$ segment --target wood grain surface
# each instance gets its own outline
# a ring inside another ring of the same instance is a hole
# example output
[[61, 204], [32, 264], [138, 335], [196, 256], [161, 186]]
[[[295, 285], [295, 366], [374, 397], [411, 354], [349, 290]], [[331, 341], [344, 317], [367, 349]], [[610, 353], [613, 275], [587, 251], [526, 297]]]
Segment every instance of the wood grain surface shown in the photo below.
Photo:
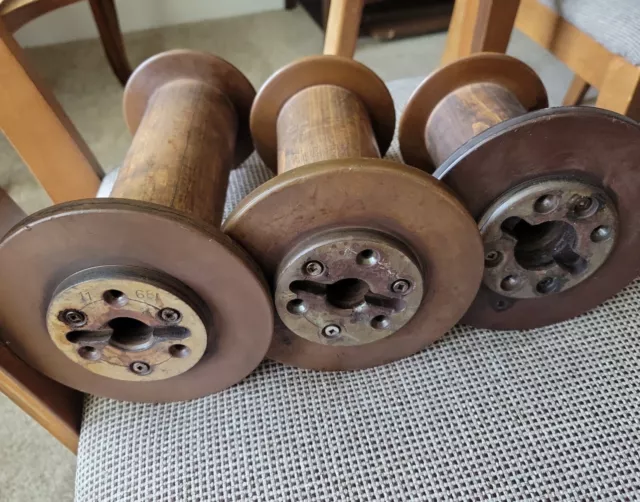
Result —
[[99, 187], [102, 171], [97, 161], [86, 144], [65, 113], [53, 94], [31, 69], [22, 50], [0, 20], [0, 80], [2, 87], [0, 94], [0, 129], [8, 139], [54, 203], [84, 198], [94, 197]]
[[439, 165], [447, 159], [455, 150], [479, 133], [505, 120], [524, 114], [526, 110], [518, 100], [515, 95], [500, 85], [489, 83], [476, 83], [457, 89], [447, 96], [438, 104], [427, 123], [425, 134], [427, 148], [435, 164]]
[[297, 167], [319, 161], [346, 158], [379, 158], [380, 154], [368, 114], [361, 100], [351, 92], [341, 87], [326, 85], [318, 85], [300, 91], [284, 105], [278, 117], [277, 125], [278, 143], [278, 172], [282, 173]]
[[195, 80], [174, 80], [160, 87], [151, 98], [116, 181], [111, 196], [150, 202], [169, 207], [189, 215], [195, 219], [218, 226], [221, 222], [229, 173], [233, 160], [237, 127], [237, 118], [233, 107], [228, 98], [211, 85]]
[[[9, 345], [5, 343], [1, 325], [0, 328], [0, 391], [4, 394], [73, 452], [77, 451], [78, 435], [80, 426], [82, 403], [82, 393], [73, 390], [46, 377], [32, 368], [21, 360], [10, 350]], [[0, 189], [0, 237], [25, 217], [24, 213], [2, 189]]]

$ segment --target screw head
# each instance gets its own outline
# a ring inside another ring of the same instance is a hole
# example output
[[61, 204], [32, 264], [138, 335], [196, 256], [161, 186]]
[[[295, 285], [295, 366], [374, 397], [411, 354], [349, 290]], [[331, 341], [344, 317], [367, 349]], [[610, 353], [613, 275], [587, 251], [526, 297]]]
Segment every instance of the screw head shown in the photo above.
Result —
[[136, 361], [131, 363], [129, 367], [132, 372], [138, 375], [144, 376], [151, 373], [151, 368], [149, 364], [145, 362], [141, 361]]
[[172, 357], [180, 358], [184, 358], [189, 356], [191, 352], [190, 348], [185, 345], [181, 344], [174, 344], [169, 348], [169, 352]]
[[341, 332], [341, 327], [335, 324], [329, 324], [324, 327], [322, 331], [322, 335], [327, 338], [331, 338], [329, 339], [335, 338], [339, 336]]
[[499, 251], [495, 250], [491, 250], [486, 253], [485, 258], [485, 267], [492, 268], [496, 266], [501, 262], [503, 258], [503, 254]]
[[604, 226], [600, 226], [593, 230], [590, 237], [593, 242], [601, 242], [606, 240], [610, 238], [612, 233], [611, 227], [602, 225]]
[[411, 282], [407, 280], [403, 279], [399, 279], [399, 280], [394, 281], [391, 286], [391, 290], [396, 293], [402, 294], [406, 294], [410, 291], [411, 287]]
[[574, 203], [573, 210], [577, 218], [586, 218], [591, 216], [598, 210], [598, 205], [595, 200], [591, 197], [586, 196], [582, 196]]
[[298, 315], [305, 313], [308, 309], [307, 304], [301, 299], [294, 299], [289, 301], [287, 305], [287, 309], [290, 313]]
[[164, 322], [168, 324], [175, 324], [179, 323], [182, 318], [182, 314], [178, 310], [171, 308], [162, 308], [158, 313], [158, 317]]
[[391, 323], [387, 316], [382, 315], [378, 315], [371, 320], [371, 326], [375, 329], [385, 329], [389, 327]]
[[559, 203], [559, 197], [555, 195], [547, 194], [540, 197], [535, 201], [534, 205], [534, 209], [537, 213], [546, 214], [556, 209]]
[[100, 351], [94, 347], [90, 346], [83, 346], [78, 349], [78, 355], [84, 359], [89, 360], [97, 360], [101, 358]]
[[375, 250], [371, 249], [365, 249], [359, 253], [356, 257], [356, 261], [359, 265], [366, 266], [372, 266], [378, 263], [379, 259], [379, 255]]
[[74, 309], [68, 309], [61, 312], [58, 316], [59, 319], [67, 325], [73, 328], [78, 328], [84, 326], [87, 322], [87, 317], [85, 313], [81, 311]]
[[304, 265], [304, 271], [307, 275], [312, 276], [319, 276], [324, 272], [325, 268], [322, 263], [318, 261], [313, 260], [308, 262]]
[[551, 277], [545, 277], [537, 283], [536, 287], [536, 291], [541, 294], [547, 294], [555, 292], [559, 290], [560, 283], [557, 278]]
[[501, 289], [505, 290], [506, 291], [512, 291], [516, 289], [520, 284], [520, 281], [518, 277], [513, 275], [509, 275], [502, 280], [500, 284]]

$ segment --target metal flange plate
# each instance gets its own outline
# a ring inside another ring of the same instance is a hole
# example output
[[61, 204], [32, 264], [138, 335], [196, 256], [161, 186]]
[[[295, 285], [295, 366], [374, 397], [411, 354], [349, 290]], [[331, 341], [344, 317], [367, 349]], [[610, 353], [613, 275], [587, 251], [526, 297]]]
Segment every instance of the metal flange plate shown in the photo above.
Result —
[[262, 185], [240, 203], [225, 222], [224, 231], [243, 246], [260, 264], [268, 279], [273, 280], [282, 260], [301, 242], [317, 234], [347, 227], [381, 232], [394, 238], [412, 251], [424, 274], [423, 299], [416, 313], [406, 325], [391, 335], [370, 343], [350, 346], [317, 343], [292, 333], [277, 318], [273, 344], [267, 356], [279, 361], [301, 367], [325, 370], [344, 370], [365, 368], [387, 363], [413, 354], [440, 337], [458, 321], [475, 295], [481, 279], [483, 264], [481, 243], [476, 225], [460, 203], [444, 186], [422, 171], [393, 162], [375, 159], [351, 159], [320, 162], [291, 170]]
[[[3, 337], [13, 351], [37, 370], [67, 386], [89, 393], [122, 400], [156, 402], [186, 400], [217, 392], [238, 382], [253, 370], [263, 358], [271, 342], [273, 317], [272, 301], [259, 271], [243, 250], [218, 230], [198, 223], [162, 206], [120, 199], [98, 199], [60, 204], [32, 215], [13, 228], [0, 243], [0, 303], [0, 323], [3, 327]], [[69, 276], [84, 270], [104, 266], [134, 267], [160, 272], [188, 288], [199, 299], [209, 315], [203, 317], [207, 334], [206, 349], [197, 363], [186, 371], [166, 379], [128, 381], [111, 378], [88, 370], [82, 365], [72, 362], [55, 344], [47, 328], [47, 310], [57, 288]]]

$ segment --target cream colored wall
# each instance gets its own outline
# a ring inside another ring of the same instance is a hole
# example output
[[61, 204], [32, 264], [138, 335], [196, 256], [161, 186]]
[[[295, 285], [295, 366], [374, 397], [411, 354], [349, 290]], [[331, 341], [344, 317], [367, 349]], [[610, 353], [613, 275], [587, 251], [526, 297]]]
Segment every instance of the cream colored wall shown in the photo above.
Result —
[[[122, 28], [124, 32], [138, 31], [157, 27], [191, 22], [202, 20], [231, 17], [240, 15], [284, 8], [284, 0], [116, 0]], [[97, 31], [93, 22], [88, 2], [79, 2], [50, 13], [31, 22], [17, 32], [16, 37], [22, 46], [36, 46], [97, 37]]]

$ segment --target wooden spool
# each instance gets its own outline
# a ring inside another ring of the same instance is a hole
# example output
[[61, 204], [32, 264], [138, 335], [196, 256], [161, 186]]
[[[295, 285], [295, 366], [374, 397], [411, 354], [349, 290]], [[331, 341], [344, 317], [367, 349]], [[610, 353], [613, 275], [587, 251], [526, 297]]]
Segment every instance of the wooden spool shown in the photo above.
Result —
[[474, 326], [497, 329], [529, 329], [568, 319], [596, 306], [620, 290], [640, 273], [640, 256], [637, 252], [640, 236], [633, 228], [631, 216], [640, 210], [640, 179], [635, 175], [640, 157], [640, 126], [626, 117], [600, 109], [581, 107], [547, 108], [547, 98], [542, 82], [531, 68], [516, 59], [500, 54], [479, 54], [453, 63], [433, 73], [414, 92], [400, 120], [399, 134], [401, 151], [405, 161], [430, 172], [448, 184], [464, 203], [478, 223], [485, 247], [485, 268], [482, 287], [463, 321]]
[[394, 106], [385, 84], [371, 70], [352, 60], [335, 56], [317, 56], [300, 60], [278, 71], [260, 90], [251, 113], [251, 130], [258, 153], [278, 175], [244, 199], [225, 222], [224, 231], [248, 250], [272, 282], [277, 313], [275, 335], [268, 357], [300, 367], [324, 370], [350, 370], [383, 364], [415, 353], [444, 334], [466, 310], [480, 281], [482, 255], [476, 227], [456, 199], [431, 176], [412, 168], [380, 158], [390, 144], [394, 127]]
[[0, 297], [5, 304], [0, 321], [15, 352], [37, 370], [66, 385], [86, 392], [124, 400], [160, 402], [190, 399], [213, 393], [235, 384], [255, 368], [263, 358], [271, 341], [273, 316], [269, 293], [261, 274], [250, 258], [219, 229], [230, 169], [249, 154], [248, 116], [255, 92], [244, 76], [232, 65], [211, 55], [189, 51], [173, 51], [151, 58], [135, 71], [127, 86], [124, 99], [125, 117], [134, 137], [109, 199], [91, 199], [54, 206], [26, 218], [0, 242], [0, 268], [3, 278]]

